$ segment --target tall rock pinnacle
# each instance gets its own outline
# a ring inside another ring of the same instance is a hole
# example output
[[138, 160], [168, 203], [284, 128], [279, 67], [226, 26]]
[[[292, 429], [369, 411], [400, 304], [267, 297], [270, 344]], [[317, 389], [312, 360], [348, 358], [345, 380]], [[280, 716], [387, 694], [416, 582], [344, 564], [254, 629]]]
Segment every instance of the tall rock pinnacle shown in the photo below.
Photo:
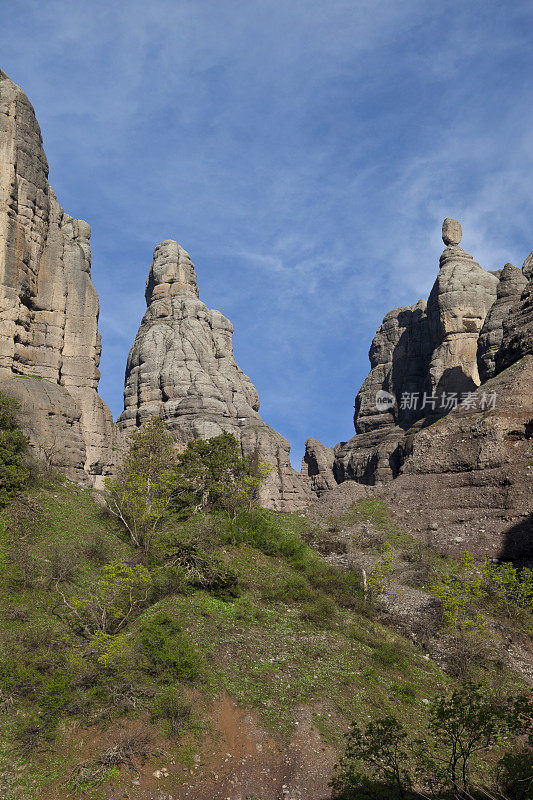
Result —
[[498, 277], [482, 268], [472, 257], [459, 246], [462, 235], [459, 221], [448, 218], [443, 223], [443, 241], [447, 245], [440, 258], [440, 270], [427, 302], [427, 314], [432, 340], [433, 352], [430, 360], [428, 390], [439, 395], [448, 392], [465, 392], [474, 390], [480, 383], [477, 362], [477, 341], [487, 314], [495, 300], [498, 283]]
[[127, 431], [140, 425], [152, 416], [160, 416], [165, 420], [176, 442], [183, 444], [192, 439], [213, 437], [225, 431], [233, 433], [240, 442], [244, 454], [258, 463], [268, 460], [273, 468], [263, 487], [261, 500], [264, 505], [277, 509], [289, 510], [303, 507], [307, 498], [307, 490], [299, 475], [292, 469], [289, 459], [290, 448], [285, 439], [263, 422], [258, 412], [260, 399], [251, 381], [238, 366], [234, 357], [232, 340], [233, 328], [229, 320], [218, 311], [209, 309], [199, 300], [195, 269], [187, 252], [172, 240], [165, 240], [155, 248], [146, 286], [147, 309], [128, 358], [125, 381], [124, 400], [125, 408], [117, 423]]

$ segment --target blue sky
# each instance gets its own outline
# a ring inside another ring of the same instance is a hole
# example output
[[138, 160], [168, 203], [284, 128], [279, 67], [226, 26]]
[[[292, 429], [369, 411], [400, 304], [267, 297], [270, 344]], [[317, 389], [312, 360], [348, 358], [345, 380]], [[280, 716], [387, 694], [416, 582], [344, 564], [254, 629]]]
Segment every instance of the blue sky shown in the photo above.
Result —
[[0, 67], [26, 91], [38, 114], [50, 167], [50, 180], [64, 209], [92, 225], [93, 279], [100, 296], [103, 345], [100, 393], [116, 415], [121, 411], [124, 365], [145, 307], [144, 286], [154, 246], [164, 238], [176, 238], [190, 253], [197, 270], [201, 299], [233, 320], [236, 359], [258, 388], [263, 418], [290, 440], [295, 464], [309, 435], [331, 445], [352, 436], [353, 398], [368, 371], [368, 346], [386, 311], [426, 297], [437, 273], [442, 219], [449, 215], [463, 221], [463, 246], [487, 268], [498, 268], [509, 260], [519, 266], [533, 247], [531, 172], [533, 157], [533, 5], [530, 1], [310, 0], [81, 0], [1, 0]]

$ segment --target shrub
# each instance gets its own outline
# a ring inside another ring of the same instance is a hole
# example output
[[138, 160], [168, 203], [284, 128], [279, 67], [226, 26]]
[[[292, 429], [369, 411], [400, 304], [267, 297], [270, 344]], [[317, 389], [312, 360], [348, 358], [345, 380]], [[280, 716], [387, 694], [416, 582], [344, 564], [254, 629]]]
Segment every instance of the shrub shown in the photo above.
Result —
[[161, 719], [166, 722], [168, 729], [168, 735], [178, 735], [182, 733], [192, 718], [192, 706], [179, 693], [176, 689], [169, 689], [157, 698], [154, 705], [152, 713], [152, 721]]
[[[364, 797], [405, 797], [411, 784], [411, 779], [407, 769], [408, 757], [406, 746], [407, 732], [394, 716], [389, 716], [367, 723], [363, 729], [357, 723], [353, 722], [346, 737], [346, 749], [344, 754], [336, 768], [336, 775], [332, 781], [333, 797], [345, 800], [357, 800]], [[367, 775], [362, 771], [367, 769]]]
[[43, 684], [37, 694], [37, 702], [47, 718], [51, 721], [57, 722], [61, 714], [67, 710], [72, 702], [72, 679], [70, 675], [64, 671], [56, 670], [47, 682]]
[[185, 536], [174, 533], [168, 537], [165, 547], [165, 570], [168, 577], [172, 571], [174, 577], [193, 587], [204, 589], [211, 592], [222, 599], [239, 597], [240, 591], [237, 573], [225, 563], [219, 554], [215, 552], [208, 552], [201, 547], [200, 543], [186, 534]]
[[497, 603], [504, 611], [510, 617], [523, 610], [533, 611], [533, 570], [525, 567], [518, 571], [510, 562], [498, 563], [485, 562], [484, 573], [486, 577], [488, 593], [494, 596]]
[[13, 659], [2, 655], [0, 659], [0, 688], [3, 694], [19, 694], [25, 696], [32, 694], [40, 681], [38, 673], [32, 668], [27, 666], [18, 659]]
[[354, 570], [341, 570], [326, 563], [309, 552], [305, 560], [296, 568], [300, 568], [311, 585], [316, 589], [329, 595], [341, 606], [346, 608], [363, 609], [363, 596], [360, 577]]
[[89, 539], [84, 548], [84, 553], [87, 558], [100, 567], [110, 559], [110, 546], [108, 541], [102, 533], [97, 532]]
[[24, 461], [24, 455], [27, 448], [28, 441], [18, 427], [16, 419], [16, 412], [19, 407], [19, 403], [13, 399], [8, 398], [0, 393], [0, 507], [7, 505], [14, 495], [24, 487], [29, 477], [29, 471]]
[[261, 595], [262, 599], [269, 601], [285, 602], [286, 603], [293, 601], [299, 602], [312, 600], [316, 593], [312, 588], [308, 580], [302, 575], [296, 574], [284, 578], [265, 586], [261, 590]]
[[397, 643], [389, 642], [384, 642], [376, 646], [372, 653], [372, 658], [376, 661], [384, 666], [391, 667], [393, 666], [398, 667], [405, 663], [405, 655], [399, 647]]
[[368, 596], [371, 598], [384, 593], [390, 581], [393, 569], [392, 561], [393, 557], [391, 545], [387, 544], [384, 549], [385, 551], [381, 561], [376, 564], [368, 574], [367, 585]]
[[463, 556], [456, 571], [445, 576], [433, 586], [433, 590], [440, 599], [442, 604], [446, 628], [467, 633], [484, 633], [486, 629], [484, 616], [475, 611], [475, 606], [488, 595], [484, 586], [485, 579], [483, 569], [467, 551]]
[[303, 569], [303, 561], [307, 548], [300, 536], [293, 531], [284, 529], [278, 522], [263, 511], [255, 510], [240, 513], [232, 524], [225, 530], [221, 531], [221, 535], [228, 543], [237, 544], [244, 542], [270, 556], [282, 557], [297, 568]]
[[68, 582], [72, 580], [78, 571], [80, 562], [80, 552], [76, 549], [66, 550], [58, 545], [56, 545], [51, 548], [47, 562], [47, 578], [51, 583], [62, 582]]
[[69, 595], [61, 589], [56, 581], [56, 589], [73, 622], [77, 624], [83, 634], [89, 638], [98, 631], [114, 634], [118, 633], [136, 613], [147, 603], [152, 587], [152, 579], [147, 569], [141, 565], [132, 566], [120, 561], [112, 561], [103, 568], [101, 577], [92, 583], [78, 589]]
[[522, 748], [515, 752], [506, 753], [499, 761], [496, 768], [496, 777], [497, 787], [503, 796], [511, 800], [533, 800], [533, 758], [531, 749], [527, 748]]
[[200, 671], [198, 654], [177, 622], [166, 612], [161, 611], [142, 624], [139, 646], [141, 651], [147, 658], [150, 670], [156, 674], [162, 679], [192, 681], [199, 677]]

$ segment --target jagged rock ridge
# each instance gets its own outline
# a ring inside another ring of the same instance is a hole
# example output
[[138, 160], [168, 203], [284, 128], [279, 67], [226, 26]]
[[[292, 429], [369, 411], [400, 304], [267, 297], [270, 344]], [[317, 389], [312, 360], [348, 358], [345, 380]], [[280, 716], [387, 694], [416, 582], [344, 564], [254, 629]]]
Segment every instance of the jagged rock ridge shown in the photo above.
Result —
[[303, 507], [308, 499], [308, 489], [289, 461], [289, 445], [285, 439], [263, 422], [258, 412], [260, 399], [251, 381], [238, 366], [234, 358], [232, 340], [233, 328], [229, 320], [218, 311], [209, 309], [199, 300], [195, 270], [188, 253], [174, 240], [165, 240], [156, 247], [147, 282], [146, 293], [147, 309], [127, 361], [124, 397], [125, 408], [118, 420], [119, 426], [126, 431], [133, 429], [154, 415], [164, 419], [177, 442], [183, 444], [192, 439], [213, 437], [225, 431], [233, 433], [240, 442], [244, 454], [258, 463], [269, 461], [273, 470], [262, 487], [261, 503], [276, 509], [290, 510]]
[[[111, 414], [97, 393], [101, 344], [98, 329], [98, 297], [91, 280], [90, 227], [86, 222], [74, 219], [63, 211], [48, 183], [48, 166], [34, 109], [21, 89], [0, 70], [0, 387], [20, 399], [25, 429], [35, 450], [54, 466], [63, 468], [73, 477], [94, 482], [113, 467], [113, 424]], [[14, 377], [23, 375], [43, 380], [34, 382]]]

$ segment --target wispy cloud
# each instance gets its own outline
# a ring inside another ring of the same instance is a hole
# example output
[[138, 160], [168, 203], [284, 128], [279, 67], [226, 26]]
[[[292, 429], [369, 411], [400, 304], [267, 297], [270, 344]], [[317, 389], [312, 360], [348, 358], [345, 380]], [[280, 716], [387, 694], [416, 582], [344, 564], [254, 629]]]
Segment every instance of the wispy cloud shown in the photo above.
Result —
[[93, 277], [100, 294], [103, 346], [101, 392], [117, 414], [120, 410], [124, 363], [144, 310], [144, 285], [154, 245], [165, 237], [177, 238], [196, 262], [202, 300], [233, 319], [236, 358], [259, 388], [264, 418], [292, 441], [299, 461], [304, 438], [312, 434], [329, 444], [350, 437], [353, 396], [368, 370], [367, 351], [377, 325], [390, 307], [409, 304], [428, 293], [439, 265], [441, 220], [448, 214], [462, 219], [465, 246], [483, 266], [498, 267], [508, 260], [519, 265], [532, 247], [530, 175], [533, 143], [530, 30], [533, 10], [528, 2], [446, 0], [443, 4], [383, 0], [137, 0], [111, 4], [105, 0], [27, 0], [11, 6], [3, 17], [1, 66], [26, 90], [39, 115], [55, 189], [68, 212], [89, 220], [93, 230]]

